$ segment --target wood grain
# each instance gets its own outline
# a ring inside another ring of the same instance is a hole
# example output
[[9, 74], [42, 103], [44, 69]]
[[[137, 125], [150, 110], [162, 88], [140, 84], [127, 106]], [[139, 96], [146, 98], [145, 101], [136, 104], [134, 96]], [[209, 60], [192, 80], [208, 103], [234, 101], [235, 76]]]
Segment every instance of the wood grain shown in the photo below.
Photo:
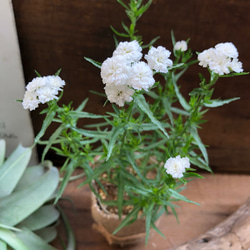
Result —
[[[242, 204], [249, 198], [250, 188], [250, 175], [220, 174], [211, 175], [206, 174], [203, 179], [196, 179], [188, 184], [186, 189], [182, 192], [187, 198], [200, 204], [199, 206], [189, 203], [179, 202], [177, 210], [179, 220], [178, 224], [175, 217], [172, 213], [166, 216], [164, 215], [160, 221], [159, 228], [166, 237], [166, 239], [156, 233], [150, 239], [146, 246], [142, 243], [122, 249], [135, 250], [173, 250], [185, 244], [193, 239], [197, 239], [201, 235], [212, 229], [217, 225], [225, 220], [241, 207]], [[66, 189], [64, 196], [71, 200], [61, 200], [59, 204], [63, 207], [75, 234], [77, 247], [76, 250], [117, 250], [122, 248], [109, 245], [102, 235], [92, 228], [94, 221], [91, 216], [91, 194], [87, 186], [81, 188], [77, 188], [82, 180], [78, 180], [70, 183]], [[58, 250], [62, 250], [59, 237], [52, 243]], [[65, 235], [63, 225], [59, 224], [59, 234], [65, 241]], [[229, 237], [225, 242], [227, 243], [231, 242], [232, 238]], [[239, 236], [245, 235], [240, 233]], [[228, 250], [227, 248], [222, 250]]]
[[[84, 60], [85, 56], [101, 62], [113, 53], [114, 45], [110, 24], [119, 30], [121, 26], [121, 21], [126, 19], [123, 9], [115, 0], [103, 0], [99, 1], [93, 0], [73, 0], [69, 1], [57, 0], [52, 1], [48, 0], [15, 0], [13, 3], [26, 83], [35, 77], [34, 69], [43, 75], [53, 74], [62, 67], [61, 77], [67, 82], [63, 102], [68, 103], [73, 99], [75, 107], [86, 97], [90, 98], [86, 111], [104, 113], [103, 104], [105, 100], [90, 93], [88, 90], [103, 91], [103, 85], [100, 78], [99, 70]], [[161, 39], [156, 44], [172, 49], [170, 33], [173, 29], [177, 40], [192, 38], [189, 44], [195, 51], [201, 51], [221, 42], [231, 41], [236, 45], [240, 54], [239, 58], [243, 63], [244, 71], [250, 71], [250, 52], [249, 48], [250, 32], [250, 6], [248, 0], [202, 0], [185, 1], [181, 0], [155, 0], [151, 7], [139, 21], [138, 28], [143, 36], [145, 44], [160, 34]], [[210, 146], [208, 150], [211, 165], [214, 171], [223, 172], [249, 173], [250, 149], [250, 119], [249, 76], [229, 78], [221, 79], [216, 88], [214, 97], [229, 98], [240, 95], [241, 100], [220, 108], [212, 110], [205, 116], [209, 121], [200, 132], [203, 141]], [[182, 90], [184, 94], [198, 84], [197, 67], [192, 67], [181, 80]], [[35, 134], [39, 131], [43, 119], [38, 110], [31, 113]], [[52, 159], [56, 163], [60, 161], [53, 154]], [[15, 99], [21, 99], [21, 95]], [[38, 148], [39, 154], [42, 148]]]

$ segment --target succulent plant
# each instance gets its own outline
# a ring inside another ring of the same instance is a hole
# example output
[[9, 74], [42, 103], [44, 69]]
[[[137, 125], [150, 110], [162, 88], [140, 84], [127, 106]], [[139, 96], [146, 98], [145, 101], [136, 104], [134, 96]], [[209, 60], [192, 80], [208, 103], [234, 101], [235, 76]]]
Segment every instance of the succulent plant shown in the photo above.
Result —
[[19, 145], [6, 160], [5, 155], [6, 144], [4, 140], [0, 140], [0, 250], [4, 249], [32, 250], [36, 249], [43, 250], [55, 250], [55, 248], [48, 244], [57, 236], [56, 226], [60, 213], [53, 203], [59, 182], [59, 171], [49, 162], [34, 166], [28, 166], [32, 152], [32, 148], [24, 147]]

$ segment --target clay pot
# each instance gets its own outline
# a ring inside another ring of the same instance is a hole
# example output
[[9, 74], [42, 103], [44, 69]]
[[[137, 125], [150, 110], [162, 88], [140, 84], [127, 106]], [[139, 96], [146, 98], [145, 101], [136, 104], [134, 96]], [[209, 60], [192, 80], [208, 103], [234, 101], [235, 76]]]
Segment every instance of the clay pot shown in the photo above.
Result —
[[92, 205], [91, 210], [92, 216], [95, 222], [93, 225], [93, 228], [100, 232], [106, 239], [110, 245], [118, 245], [122, 246], [134, 244], [145, 241], [146, 232], [145, 229], [145, 219], [139, 218], [131, 224], [123, 228], [114, 235], [111, 235], [125, 217], [124, 214], [120, 220], [118, 215], [110, 212], [101, 208], [97, 201], [96, 195], [92, 194]]

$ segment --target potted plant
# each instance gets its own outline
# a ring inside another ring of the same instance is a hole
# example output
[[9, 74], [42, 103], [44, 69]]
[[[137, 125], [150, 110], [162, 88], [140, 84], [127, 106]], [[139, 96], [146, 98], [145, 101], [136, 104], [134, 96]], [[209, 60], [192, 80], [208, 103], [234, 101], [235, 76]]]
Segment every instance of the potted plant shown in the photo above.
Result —
[[[34, 141], [45, 146], [42, 158], [43, 161], [49, 149], [64, 157], [65, 161], [61, 169], [63, 178], [57, 198], [58, 200], [77, 167], [82, 168], [85, 178], [82, 185], [88, 184], [96, 198], [97, 204], [93, 206], [93, 215], [95, 219], [100, 216], [95, 214], [94, 209], [107, 213], [106, 219], [117, 217], [119, 223], [110, 228], [105, 228], [104, 222], [97, 222], [96, 228], [103, 232], [110, 244], [115, 243], [121, 244], [132, 243], [137, 240], [138, 236], [126, 236], [124, 231], [131, 231], [135, 224], [143, 225], [144, 229], [139, 231], [139, 235], [144, 237], [147, 243], [151, 227], [163, 236], [156, 224], [158, 219], [170, 209], [177, 217], [173, 202], [182, 201], [196, 203], [183, 196], [180, 192], [194, 178], [203, 178], [196, 170], [201, 169], [211, 172], [207, 151], [199, 135], [198, 131], [204, 121], [204, 115], [208, 109], [222, 106], [238, 99], [234, 98], [225, 100], [213, 99], [212, 95], [217, 81], [222, 77], [227, 77], [243, 75], [242, 63], [238, 59], [238, 50], [231, 42], [220, 43], [213, 47], [196, 54], [188, 47], [188, 41], [175, 41], [175, 36], [171, 35], [173, 46], [172, 52], [162, 46], [154, 47], [154, 42], [159, 38], [154, 38], [149, 44], [145, 45], [141, 36], [136, 29], [136, 22], [150, 6], [153, 0], [131, 0], [127, 5], [121, 0], [116, 1], [124, 7], [130, 22], [129, 27], [122, 22], [123, 32], [119, 32], [112, 27], [115, 37], [115, 46], [113, 54], [102, 63], [86, 57], [89, 62], [100, 68], [100, 72], [104, 85], [105, 93], [98, 93], [106, 96], [112, 107], [105, 115], [95, 114], [83, 111], [87, 103], [87, 98], [78, 108], [73, 109], [71, 104], [59, 106], [58, 102], [62, 95], [65, 83], [59, 76], [59, 71], [53, 76], [46, 76], [42, 77], [38, 74], [28, 85], [22, 104], [25, 109], [33, 110], [41, 103], [47, 103], [48, 107], [42, 112], [46, 115], [41, 129]], [[181, 94], [179, 81], [188, 68], [193, 64], [197, 64], [208, 69], [208, 78], [199, 73], [200, 81], [186, 98]], [[57, 123], [58, 127], [48, 140], [43, 140], [43, 136], [52, 122]], [[93, 119], [92, 124], [81, 127], [77, 125], [79, 119]], [[120, 37], [126, 41], [119, 41]], [[61, 94], [57, 96], [60, 90]]]

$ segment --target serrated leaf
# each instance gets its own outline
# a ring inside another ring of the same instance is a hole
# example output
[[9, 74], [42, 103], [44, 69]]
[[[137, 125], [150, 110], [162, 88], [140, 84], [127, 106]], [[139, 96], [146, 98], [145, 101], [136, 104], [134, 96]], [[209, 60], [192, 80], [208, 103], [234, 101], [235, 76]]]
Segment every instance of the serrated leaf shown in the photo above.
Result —
[[8, 158], [3, 164], [0, 169], [0, 197], [2, 197], [10, 194], [14, 189], [20, 179], [26, 168], [29, 162], [32, 153], [32, 149], [24, 147], [20, 144], [12, 153]]
[[26, 218], [35, 211], [47, 201], [52, 195], [56, 189], [58, 185], [59, 181], [59, 173], [56, 167], [51, 167], [44, 175], [31, 185], [27, 188], [19, 191], [14, 192], [11, 194], [2, 198], [0, 204], [0, 223], [5, 224], [9, 226], [14, 226], [19, 223]]

